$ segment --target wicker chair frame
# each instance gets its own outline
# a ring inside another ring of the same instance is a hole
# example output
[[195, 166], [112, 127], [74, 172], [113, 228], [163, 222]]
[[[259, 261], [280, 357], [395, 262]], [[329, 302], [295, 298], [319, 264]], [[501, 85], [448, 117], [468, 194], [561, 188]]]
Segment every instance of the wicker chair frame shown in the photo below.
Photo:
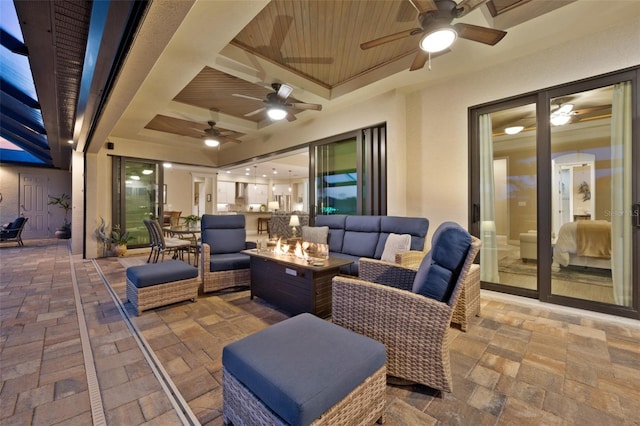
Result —
[[374, 339], [384, 344], [387, 350], [387, 371], [389, 375], [415, 382], [446, 392], [452, 392], [452, 380], [449, 356], [449, 338], [448, 333], [454, 309], [465, 280], [481, 245], [480, 240], [472, 236], [472, 243], [448, 304], [441, 302], [410, 292], [417, 270], [392, 263], [362, 258], [359, 262], [359, 279], [338, 276], [333, 279], [332, 316], [333, 323]]
[[199, 277], [181, 280], [145, 287], [137, 288], [127, 277], [126, 282], [126, 293], [128, 299], [136, 310], [138, 317], [144, 311], [149, 309], [187, 300], [195, 301], [198, 295]]
[[203, 292], [210, 292], [238, 286], [249, 286], [251, 282], [250, 272], [250, 268], [233, 270], [210, 272], [210, 246], [206, 243], [201, 243], [200, 275], [202, 278], [202, 282]]

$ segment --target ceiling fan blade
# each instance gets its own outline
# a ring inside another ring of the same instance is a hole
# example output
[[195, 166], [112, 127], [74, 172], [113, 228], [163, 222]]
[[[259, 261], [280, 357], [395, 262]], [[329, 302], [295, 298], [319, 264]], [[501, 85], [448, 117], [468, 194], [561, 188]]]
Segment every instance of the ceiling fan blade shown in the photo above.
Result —
[[284, 15], [277, 15], [274, 22], [270, 39], [268, 46], [276, 51], [280, 51], [283, 43], [289, 31], [294, 19], [290, 16]]
[[239, 94], [232, 94], [232, 96], [237, 97], [253, 100], [263, 102], [263, 99], [260, 99], [255, 97]]
[[[419, 49], [418, 50], [409, 71], [414, 71], [423, 68], [429, 58], [429, 54]], [[450, 49], [445, 49], [445, 50], [431, 54], [431, 60], [451, 51]]]
[[293, 113], [289, 112], [286, 117], [287, 121], [291, 122], [296, 120], [297, 119]]
[[414, 71], [423, 68], [426, 63], [428, 59], [428, 53], [421, 50], [419, 50], [416, 54], [413, 62], [410, 68], [410, 71]]
[[461, 17], [467, 14], [478, 7], [485, 3], [488, 0], [463, 0], [457, 5], [456, 9], [459, 11], [457, 17]]
[[318, 104], [304, 103], [292, 103], [286, 105], [296, 109], [303, 110], [312, 110], [321, 111], [322, 109], [322, 105]]
[[491, 28], [462, 23], [455, 23], [453, 26], [457, 33], [458, 37], [474, 41], [493, 46], [499, 42], [507, 33], [504, 31]]
[[238, 144], [242, 143], [242, 141], [234, 138], [227, 137], [223, 137], [222, 140], [222, 142], [229, 142]]
[[410, 1], [401, 1], [398, 6], [398, 10], [396, 18], [396, 22], [414, 22], [416, 18], [416, 9]]
[[260, 113], [266, 109], [265, 107], [262, 107], [258, 109], [249, 113], [243, 115], [246, 117], [249, 117], [257, 114]]
[[415, 28], [403, 31], [378, 38], [361, 44], [360, 47], [363, 50], [378, 46], [386, 43], [404, 38], [418, 34], [425, 31], [421, 28]]
[[409, 1], [419, 13], [425, 13], [423, 12], [433, 11], [437, 10], [437, 6], [433, 0], [409, 0]]

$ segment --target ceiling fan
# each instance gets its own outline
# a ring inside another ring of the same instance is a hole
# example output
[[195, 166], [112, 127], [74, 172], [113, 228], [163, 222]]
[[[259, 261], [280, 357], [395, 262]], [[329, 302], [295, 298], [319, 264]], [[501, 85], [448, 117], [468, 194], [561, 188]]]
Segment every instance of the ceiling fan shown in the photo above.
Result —
[[422, 37], [419, 43], [420, 49], [416, 55], [409, 71], [421, 69], [432, 54], [440, 52], [445, 53], [450, 45], [459, 37], [489, 45], [495, 45], [506, 35], [506, 31], [464, 23], [450, 24], [455, 19], [461, 17], [485, 3], [488, 0], [463, 0], [458, 4], [452, 0], [409, 0], [418, 13], [419, 28], [414, 28], [378, 38], [361, 44], [360, 48], [364, 50], [379, 46], [383, 44], [420, 34]]
[[223, 131], [215, 127], [216, 122], [212, 121], [208, 121], [207, 124], [211, 127], [206, 129], [196, 129], [199, 131], [204, 131], [204, 135], [201, 137], [205, 138], [205, 145], [212, 147], [217, 147], [226, 142], [241, 143], [241, 141], [237, 139], [228, 136], [235, 132], [225, 130]]
[[292, 102], [287, 102], [287, 99], [293, 90], [291, 86], [279, 83], [271, 83], [274, 92], [267, 94], [265, 100], [254, 97], [240, 94], [233, 94], [232, 96], [244, 98], [265, 103], [267, 105], [244, 115], [246, 117], [252, 116], [266, 110], [269, 117], [274, 120], [280, 120], [285, 118], [289, 121], [294, 121], [296, 118], [290, 109], [305, 110], [313, 110], [320, 111], [323, 107], [319, 104]]

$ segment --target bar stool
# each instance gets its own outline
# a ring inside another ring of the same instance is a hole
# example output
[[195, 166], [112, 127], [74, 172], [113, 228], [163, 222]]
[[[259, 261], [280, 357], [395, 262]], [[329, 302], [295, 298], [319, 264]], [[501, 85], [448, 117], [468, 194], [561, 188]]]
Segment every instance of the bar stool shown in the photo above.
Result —
[[258, 234], [263, 234], [261, 233], [265, 232], [269, 233], [269, 224], [270, 218], [264, 217], [259, 217], [258, 220], [258, 228], [257, 230]]

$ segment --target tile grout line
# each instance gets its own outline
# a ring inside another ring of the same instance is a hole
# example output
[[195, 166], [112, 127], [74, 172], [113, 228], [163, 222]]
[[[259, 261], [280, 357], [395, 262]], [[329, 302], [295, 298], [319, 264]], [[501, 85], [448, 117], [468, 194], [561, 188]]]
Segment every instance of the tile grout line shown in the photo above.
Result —
[[176, 412], [182, 423], [189, 425], [199, 425], [200, 423], [188, 404], [184, 399], [157, 357], [144, 337], [132, 320], [128, 313], [95, 259], [91, 259], [94, 266], [120, 313], [124, 321], [143, 354], [153, 373], [159, 382], [163, 390]]
[[101, 426], [106, 424], [104, 409], [96, 372], [93, 353], [92, 351], [84, 312], [79, 291], [73, 256], [69, 247], [68, 253], [71, 272], [71, 280], [73, 289], [80, 335], [82, 349], [87, 380], [93, 425]]

